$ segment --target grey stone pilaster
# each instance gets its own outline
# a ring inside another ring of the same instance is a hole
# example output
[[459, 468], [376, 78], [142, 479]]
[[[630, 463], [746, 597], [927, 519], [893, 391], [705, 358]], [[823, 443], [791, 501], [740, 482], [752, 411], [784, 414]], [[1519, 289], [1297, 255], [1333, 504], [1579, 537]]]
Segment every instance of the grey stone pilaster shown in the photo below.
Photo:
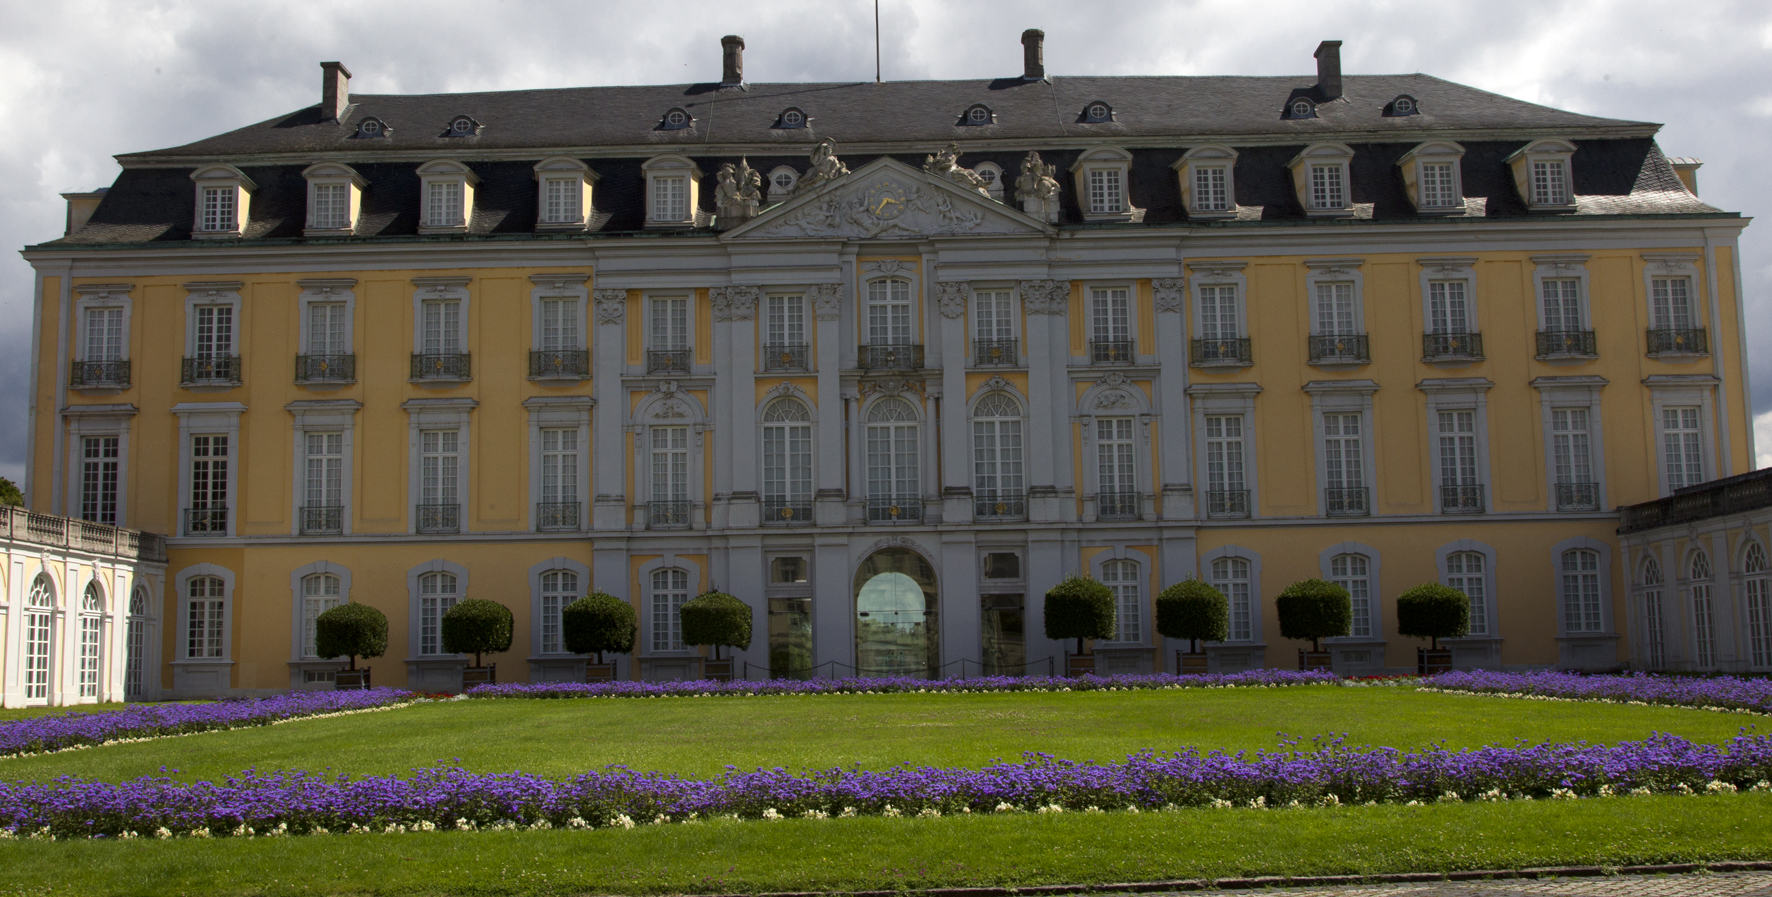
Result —
[[[626, 290], [597, 289], [593, 294], [595, 323], [594, 342], [595, 372], [593, 390], [598, 401], [593, 411], [593, 503], [592, 528], [598, 532], [618, 531], [627, 529], [629, 511], [627, 495], [625, 446], [628, 406], [622, 381], [626, 350], [625, 318], [627, 299]], [[626, 595], [624, 571], [621, 592], [611, 594]]]

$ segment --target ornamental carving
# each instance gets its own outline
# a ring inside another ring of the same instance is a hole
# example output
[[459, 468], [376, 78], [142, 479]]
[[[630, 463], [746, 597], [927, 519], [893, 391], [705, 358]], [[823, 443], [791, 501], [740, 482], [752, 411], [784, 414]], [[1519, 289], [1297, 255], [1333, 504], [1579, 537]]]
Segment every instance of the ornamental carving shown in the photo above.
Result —
[[799, 238], [832, 238], [859, 239], [983, 234], [1034, 233], [1033, 229], [998, 212], [996, 202], [953, 184], [953, 189], [923, 180], [927, 176], [901, 166], [885, 166], [853, 186], [846, 185], [780, 213], [766, 212], [746, 237], [768, 239]]
[[809, 287], [808, 293], [811, 298], [816, 318], [822, 320], [836, 319], [840, 316], [843, 288], [841, 284], [816, 284]]
[[1024, 158], [1016, 184], [1016, 196], [1024, 213], [1043, 221], [1054, 223], [1058, 222], [1060, 211], [1060, 185], [1057, 179], [1057, 166], [1043, 163], [1037, 152], [1031, 152]]
[[828, 137], [819, 143], [810, 156], [810, 168], [795, 184], [793, 195], [801, 195], [848, 174], [849, 170], [836, 156], [836, 144], [834, 139]]
[[1048, 281], [1022, 281], [1019, 286], [1025, 312], [1031, 314], [1065, 315], [1068, 310], [1070, 289], [1067, 282], [1046, 280]]
[[769, 390], [770, 393], [778, 397], [785, 398], [795, 395], [796, 390], [791, 382], [785, 380]]
[[681, 419], [689, 416], [687, 410], [679, 400], [671, 399], [657, 404], [651, 416], [657, 419]]
[[921, 397], [926, 397], [924, 380], [918, 379], [893, 377], [874, 380], [865, 380], [858, 384], [860, 398], [865, 399], [873, 395], [896, 396], [912, 391]]
[[942, 315], [948, 318], [958, 318], [964, 313], [966, 305], [968, 289], [966, 284], [961, 282], [941, 282], [936, 284], [938, 306]]
[[679, 383], [674, 380], [663, 380], [654, 388], [654, 392], [667, 396], [671, 396], [675, 394], [679, 391]]
[[1094, 403], [1094, 408], [1098, 410], [1106, 410], [1123, 409], [1133, 407], [1133, 402], [1131, 396], [1125, 392], [1117, 390], [1112, 390], [1101, 393]]
[[1125, 374], [1117, 371], [1110, 371], [1102, 376], [1098, 381], [1098, 386], [1109, 388], [1125, 388], [1130, 386], [1132, 382]]
[[896, 258], [886, 258], [869, 262], [868, 271], [889, 275], [895, 274], [901, 271], [909, 271], [911, 266]]
[[625, 290], [611, 289], [601, 289], [592, 291], [598, 322], [608, 324], [620, 324], [624, 319], [627, 295]]
[[1184, 282], [1177, 278], [1161, 278], [1153, 281], [1153, 297], [1156, 312], [1182, 312], [1184, 305]]
[[754, 319], [759, 300], [760, 290], [757, 286], [740, 285], [736, 286], [715, 287], [710, 289], [710, 297], [714, 320], [721, 321], [750, 320]]
[[930, 156], [926, 156], [923, 167], [924, 171], [938, 177], [944, 177], [965, 188], [973, 190], [984, 196], [989, 196], [989, 184], [972, 170], [960, 167], [957, 162], [960, 153], [957, 143], [950, 143], [947, 147]]
[[723, 230], [740, 224], [756, 215], [762, 203], [762, 175], [748, 166], [748, 161], [742, 160], [737, 166], [729, 163], [722, 164], [717, 176], [716, 205], [716, 227]]
[[982, 394], [997, 391], [1012, 391], [1012, 384], [1001, 376], [994, 375], [980, 385], [979, 392]]

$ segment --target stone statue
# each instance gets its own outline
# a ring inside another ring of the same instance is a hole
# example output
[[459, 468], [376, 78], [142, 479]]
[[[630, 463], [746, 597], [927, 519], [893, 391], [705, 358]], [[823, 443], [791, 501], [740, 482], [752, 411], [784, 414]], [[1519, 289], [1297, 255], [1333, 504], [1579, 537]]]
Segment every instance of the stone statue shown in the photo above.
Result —
[[725, 229], [736, 226], [755, 216], [762, 203], [762, 179], [760, 173], [749, 167], [747, 160], [742, 159], [736, 166], [731, 163], [724, 163], [718, 171], [716, 197], [716, 228]]
[[810, 157], [811, 167], [796, 183], [793, 193], [797, 195], [811, 191], [831, 181], [848, 174], [850, 170], [835, 156], [836, 144], [832, 138], [825, 138], [814, 150]]
[[923, 167], [926, 172], [941, 177], [945, 177], [964, 187], [975, 190], [985, 196], [989, 196], [989, 184], [970, 169], [958, 167], [957, 160], [960, 153], [957, 143], [950, 143], [947, 147], [931, 156], [926, 156]]
[[1058, 222], [1060, 187], [1057, 177], [1057, 166], [1044, 164], [1037, 152], [1030, 152], [1024, 159], [1016, 182], [1017, 196], [1023, 211], [1031, 216], [1053, 223]]

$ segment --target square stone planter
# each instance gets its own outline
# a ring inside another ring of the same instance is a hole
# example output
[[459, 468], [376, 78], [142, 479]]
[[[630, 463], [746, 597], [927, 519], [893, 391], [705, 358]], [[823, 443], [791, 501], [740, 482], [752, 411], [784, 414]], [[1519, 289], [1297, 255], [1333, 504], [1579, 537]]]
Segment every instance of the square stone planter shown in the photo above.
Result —
[[1065, 676], [1074, 678], [1086, 674], [1094, 674], [1096, 667], [1094, 654], [1076, 655], [1070, 655], [1066, 654]]
[[340, 670], [336, 672], [335, 685], [335, 690], [367, 690], [371, 688], [371, 670], [368, 666], [357, 670]]
[[1178, 651], [1176, 665], [1177, 672], [1182, 675], [1203, 675], [1208, 673], [1209, 667], [1208, 656], [1205, 652], [1193, 653]]
[[462, 671], [462, 687], [463, 691], [481, 684], [496, 684], [496, 664], [490, 664], [483, 667], [465, 667]]
[[702, 673], [705, 679], [717, 681], [731, 681], [733, 674], [733, 667], [734, 661], [729, 658], [724, 659], [704, 659]]
[[1418, 660], [1418, 674], [1424, 676], [1453, 671], [1454, 668], [1451, 648], [1442, 648], [1437, 650], [1418, 648], [1417, 652]]
[[1299, 670], [1304, 671], [1317, 670], [1332, 671], [1332, 665], [1333, 653], [1328, 651], [1310, 651], [1299, 649]]
[[588, 683], [615, 681], [616, 676], [616, 666], [614, 662], [604, 663], [586, 662], [584, 670], [584, 681]]

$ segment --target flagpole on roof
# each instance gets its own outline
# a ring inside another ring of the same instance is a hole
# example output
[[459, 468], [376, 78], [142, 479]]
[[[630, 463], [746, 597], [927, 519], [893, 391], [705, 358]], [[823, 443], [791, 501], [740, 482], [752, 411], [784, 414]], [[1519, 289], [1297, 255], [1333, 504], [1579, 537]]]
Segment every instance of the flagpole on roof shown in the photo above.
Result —
[[874, 7], [876, 54], [876, 84], [881, 83], [880, 45], [879, 26], [879, 0], [875, 0]]

